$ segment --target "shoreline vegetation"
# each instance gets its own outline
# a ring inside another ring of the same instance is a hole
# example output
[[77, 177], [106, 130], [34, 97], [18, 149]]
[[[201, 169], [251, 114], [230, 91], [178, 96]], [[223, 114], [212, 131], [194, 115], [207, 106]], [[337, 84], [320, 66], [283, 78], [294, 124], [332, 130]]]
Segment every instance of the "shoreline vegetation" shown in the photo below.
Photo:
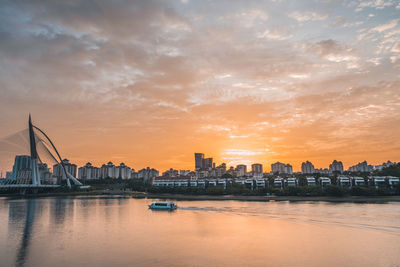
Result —
[[264, 195], [253, 196], [245, 195], [194, 195], [182, 194], [160, 193], [132, 192], [134, 191], [106, 190], [87, 191], [55, 192], [22, 195], [15, 194], [4, 194], [0, 195], [1, 198], [32, 198], [55, 197], [111, 197], [116, 198], [120, 197], [129, 198], [142, 198], [155, 199], [191, 201], [246, 201], [269, 202], [277, 201], [302, 202], [321, 202], [344, 203], [377, 203], [400, 202], [400, 195], [384, 196], [343, 196], [339, 197], [327, 196], [282, 196], [272, 195], [268, 196]]

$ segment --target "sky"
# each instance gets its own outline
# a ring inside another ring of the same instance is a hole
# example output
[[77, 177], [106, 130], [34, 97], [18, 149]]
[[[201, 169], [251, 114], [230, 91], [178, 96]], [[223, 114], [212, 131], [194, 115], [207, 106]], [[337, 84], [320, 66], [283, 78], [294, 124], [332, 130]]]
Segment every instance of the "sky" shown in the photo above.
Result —
[[[156, 1], [88, 1], [38, 1], [0, 0], [0, 138], [26, 128], [29, 111], [35, 124], [47, 132], [63, 156], [80, 166], [89, 161], [98, 166], [109, 161], [118, 164], [122, 162], [136, 169], [148, 166], [164, 171], [169, 168], [194, 169], [194, 152], [202, 152], [219, 164], [224, 162], [228, 165], [262, 163], [265, 170], [270, 170], [270, 164], [278, 161], [292, 164], [295, 171], [300, 170], [301, 162], [309, 160], [318, 168], [326, 168], [334, 159], [343, 161], [345, 168], [364, 160], [372, 164], [400, 160], [400, 1], [388, 0], [256, 1], [208, 0]], [[8, 169], [13, 159], [0, 157], [0, 169]]]

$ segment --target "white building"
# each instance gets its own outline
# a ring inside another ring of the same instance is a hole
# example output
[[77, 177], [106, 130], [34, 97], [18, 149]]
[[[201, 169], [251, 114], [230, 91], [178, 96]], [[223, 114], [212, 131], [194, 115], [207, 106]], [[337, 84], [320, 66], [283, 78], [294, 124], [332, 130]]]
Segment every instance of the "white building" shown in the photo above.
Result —
[[[52, 177], [56, 180], [58, 184], [62, 181], [60, 180], [65, 180], [66, 178], [64, 170], [61, 163], [59, 163], [53, 166], [53, 173]], [[77, 165], [70, 163], [68, 159], [64, 159], [62, 162], [67, 172], [73, 176], [74, 177], [76, 177], [77, 171]]]
[[314, 177], [306, 177], [307, 186], [316, 186], [316, 181]]
[[242, 177], [246, 176], [247, 172], [247, 166], [245, 165], [240, 164], [242, 165], [237, 165], [236, 169], [236, 173], [238, 177]]
[[372, 165], [368, 165], [367, 161], [366, 161], [359, 163], [353, 166], [349, 167], [348, 171], [351, 172], [371, 172], [373, 171], [373, 167]]
[[343, 163], [340, 161], [338, 161], [334, 160], [329, 166], [329, 170], [331, 173], [336, 172], [343, 173], [344, 169], [343, 167]]
[[86, 180], [99, 179], [100, 179], [100, 168], [95, 167], [89, 162], [84, 166], [80, 167], [78, 170], [78, 179]]
[[319, 180], [319, 182], [322, 188], [323, 187], [330, 186], [331, 184], [331, 179], [327, 177], [320, 177]]
[[251, 165], [252, 169], [252, 176], [255, 178], [262, 178], [263, 176], [263, 168], [262, 164], [256, 163]]
[[278, 178], [280, 177], [274, 179], [274, 187], [277, 188], [281, 188], [281, 190], [284, 186], [284, 179], [282, 178]]
[[301, 168], [303, 174], [311, 174], [315, 173], [315, 169], [313, 164], [311, 162], [307, 161], [305, 162], [303, 162]]
[[352, 184], [355, 186], [365, 186], [365, 179], [362, 177], [352, 177]]
[[339, 176], [337, 179], [337, 185], [345, 187], [351, 187], [351, 181], [349, 177], [343, 176]]
[[286, 164], [279, 162], [275, 162], [277, 163], [271, 164], [271, 169], [272, 173], [285, 174], [293, 174], [293, 170], [291, 165], [290, 164]]
[[294, 187], [298, 185], [298, 179], [293, 177], [289, 178], [287, 178], [286, 181], [286, 185], [289, 187]]

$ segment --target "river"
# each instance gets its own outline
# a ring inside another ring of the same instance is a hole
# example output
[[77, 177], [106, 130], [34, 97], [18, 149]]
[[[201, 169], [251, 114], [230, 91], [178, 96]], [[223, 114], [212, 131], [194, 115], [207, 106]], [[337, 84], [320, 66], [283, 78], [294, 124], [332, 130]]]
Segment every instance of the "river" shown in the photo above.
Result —
[[62, 197], [54, 198], [18, 199], [0, 198], [0, 266], [201, 266], [400, 266], [400, 203], [370, 204], [311, 202], [256, 202], [234, 201], [177, 201], [179, 208], [172, 212], [148, 210], [148, 205], [155, 200], [123, 197]]

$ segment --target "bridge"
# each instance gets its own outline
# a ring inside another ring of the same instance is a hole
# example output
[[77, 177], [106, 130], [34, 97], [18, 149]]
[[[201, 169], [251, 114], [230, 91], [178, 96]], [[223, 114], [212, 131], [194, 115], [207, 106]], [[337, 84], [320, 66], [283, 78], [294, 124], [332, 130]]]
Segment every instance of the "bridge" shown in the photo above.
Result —
[[[40, 189], [53, 189], [58, 188], [64, 186], [59, 184], [42, 184], [40, 177], [39, 167], [38, 163], [41, 162], [37, 149], [37, 143], [44, 143], [52, 148], [55, 151], [56, 155], [55, 157], [45, 145], [46, 150], [53, 160], [58, 163], [61, 164], [67, 187], [71, 189], [71, 180], [74, 185], [80, 187], [84, 187], [81, 182], [68, 172], [61, 157], [52, 140], [48, 137], [46, 133], [36, 126], [32, 124], [31, 116], [29, 113], [28, 128], [29, 137], [30, 161], [29, 166], [30, 164], [31, 177], [19, 179], [0, 179], [0, 190], [15, 189], [20, 189], [24, 194], [27, 189], [32, 190], [36, 192]], [[45, 138], [41, 138], [34, 132], [37, 131], [42, 134]]]

